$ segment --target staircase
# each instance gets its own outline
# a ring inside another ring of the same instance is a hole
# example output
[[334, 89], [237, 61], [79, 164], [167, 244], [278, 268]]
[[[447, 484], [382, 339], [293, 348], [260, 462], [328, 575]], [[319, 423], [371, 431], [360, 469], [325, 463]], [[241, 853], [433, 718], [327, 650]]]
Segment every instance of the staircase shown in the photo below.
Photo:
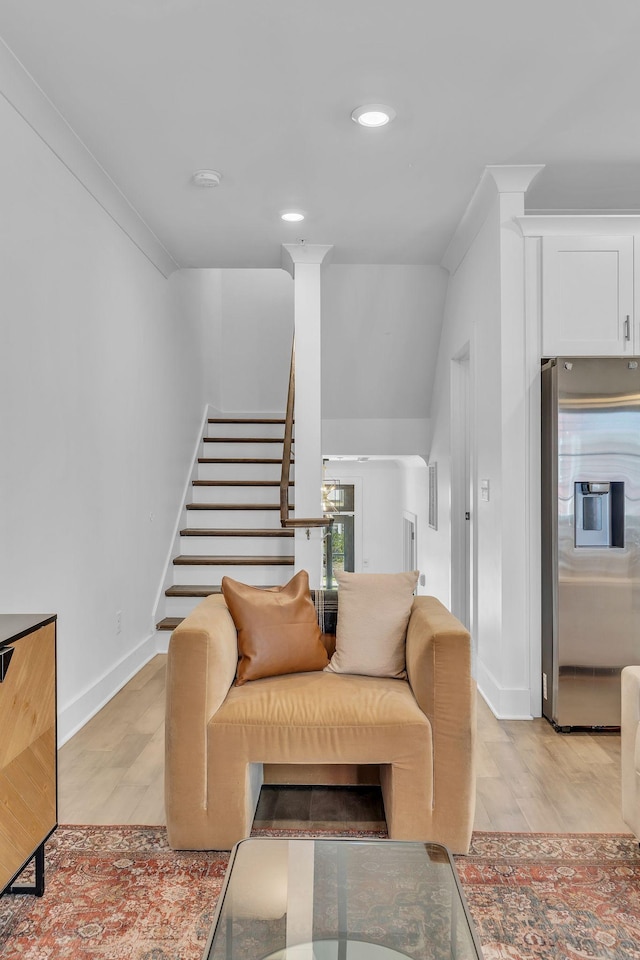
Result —
[[203, 597], [221, 592], [221, 580], [224, 575], [258, 586], [272, 586], [286, 583], [291, 577], [294, 563], [293, 546], [294, 530], [281, 527], [279, 494], [285, 419], [210, 418], [197, 465], [197, 477], [192, 482], [192, 500], [186, 504], [187, 526], [180, 531], [180, 554], [173, 559], [173, 583], [165, 592], [165, 617], [156, 625], [158, 630], [172, 631]]

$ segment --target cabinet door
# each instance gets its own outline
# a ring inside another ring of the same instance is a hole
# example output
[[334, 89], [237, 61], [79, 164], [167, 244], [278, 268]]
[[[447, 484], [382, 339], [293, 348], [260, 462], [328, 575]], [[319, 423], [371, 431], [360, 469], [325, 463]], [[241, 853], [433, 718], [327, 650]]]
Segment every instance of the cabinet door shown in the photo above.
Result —
[[0, 686], [0, 892], [55, 827], [57, 818], [56, 791], [55, 624], [50, 623], [19, 639], [13, 644], [14, 652], [4, 680]]
[[542, 239], [542, 347], [544, 356], [573, 355], [621, 355], [633, 353], [633, 237], [561, 237], [549, 236]]

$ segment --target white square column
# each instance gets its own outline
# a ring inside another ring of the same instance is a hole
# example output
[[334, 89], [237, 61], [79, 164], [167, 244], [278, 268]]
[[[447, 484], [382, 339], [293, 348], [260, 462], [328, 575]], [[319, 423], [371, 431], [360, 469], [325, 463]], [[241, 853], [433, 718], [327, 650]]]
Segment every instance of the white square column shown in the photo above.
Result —
[[[329, 261], [333, 246], [300, 244], [283, 244], [282, 257], [283, 266], [294, 278], [295, 378], [295, 516], [299, 518], [322, 517], [321, 374], [321, 266]], [[322, 540], [325, 528], [295, 529], [295, 571], [308, 570], [311, 589], [320, 587], [322, 578]]]

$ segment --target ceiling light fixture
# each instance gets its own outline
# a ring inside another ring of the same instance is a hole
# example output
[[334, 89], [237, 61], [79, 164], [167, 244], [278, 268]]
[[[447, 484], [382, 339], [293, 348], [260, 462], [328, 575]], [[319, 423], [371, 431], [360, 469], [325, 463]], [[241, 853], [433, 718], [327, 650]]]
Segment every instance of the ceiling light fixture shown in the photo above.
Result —
[[289, 212], [285, 212], [281, 214], [281, 220], [288, 222], [300, 222], [304, 220], [305, 216], [300, 212], [291, 211]]
[[381, 104], [367, 104], [354, 109], [351, 115], [352, 119], [361, 125], [368, 127], [377, 127], [384, 126], [395, 118], [396, 112], [392, 107]]
[[220, 173], [213, 170], [203, 169], [195, 172], [192, 177], [193, 183], [197, 186], [206, 188], [215, 187], [219, 184], [222, 177]]

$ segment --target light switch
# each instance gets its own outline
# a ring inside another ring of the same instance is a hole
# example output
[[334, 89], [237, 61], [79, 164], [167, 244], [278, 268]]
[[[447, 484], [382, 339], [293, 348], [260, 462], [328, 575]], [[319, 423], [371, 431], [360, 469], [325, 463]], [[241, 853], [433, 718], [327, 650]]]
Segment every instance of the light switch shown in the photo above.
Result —
[[490, 501], [490, 483], [489, 479], [481, 479], [480, 482], [481, 499], [484, 501]]

